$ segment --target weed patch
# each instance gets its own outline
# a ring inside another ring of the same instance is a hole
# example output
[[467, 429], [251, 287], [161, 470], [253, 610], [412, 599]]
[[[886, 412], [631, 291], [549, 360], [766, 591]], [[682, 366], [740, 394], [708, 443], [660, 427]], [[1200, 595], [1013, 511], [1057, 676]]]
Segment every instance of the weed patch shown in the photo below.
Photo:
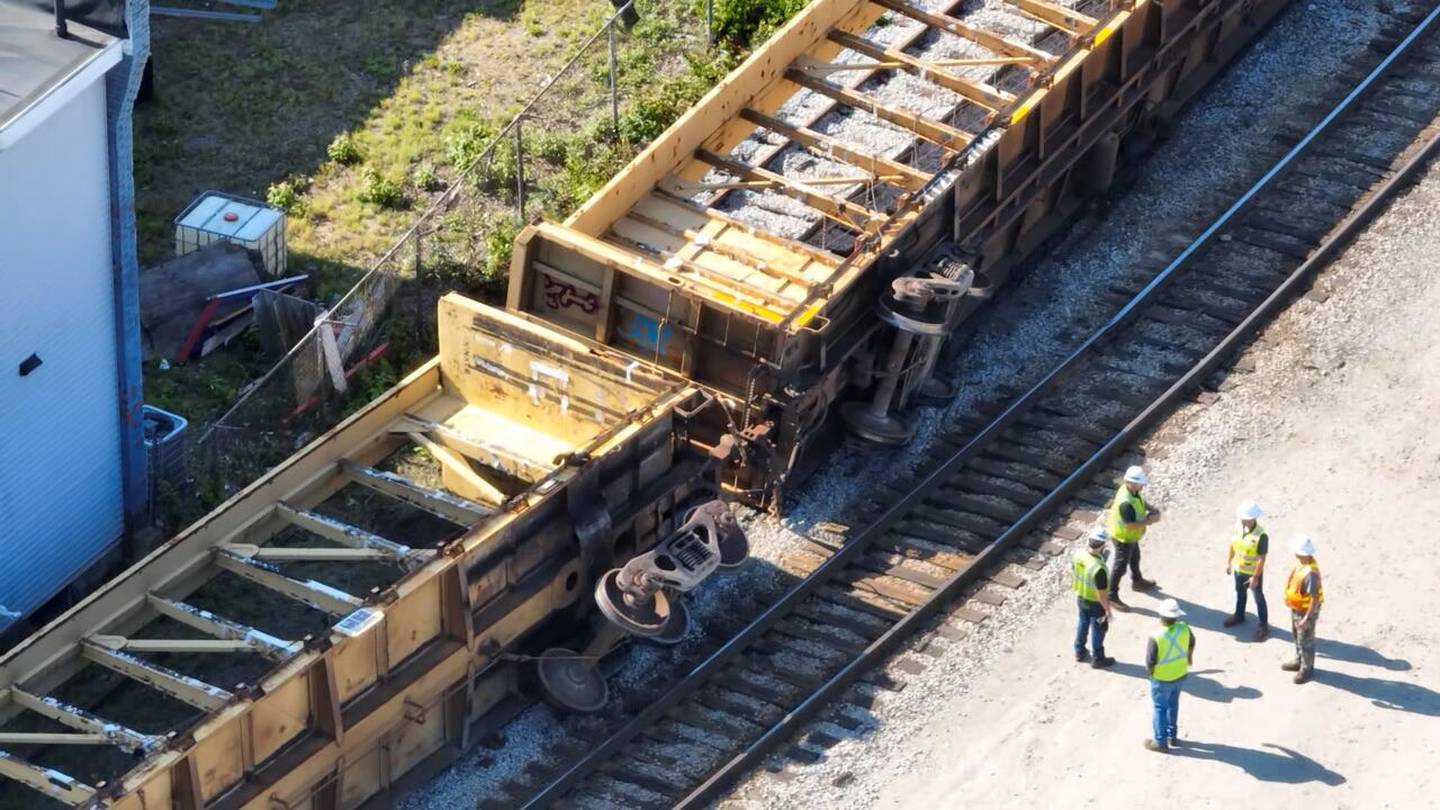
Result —
[[370, 203], [386, 209], [398, 209], [405, 206], [405, 198], [403, 190], [399, 183], [367, 166], [362, 172], [360, 188], [357, 197], [361, 202]]
[[342, 165], [350, 165], [361, 161], [361, 155], [358, 147], [349, 133], [340, 133], [331, 142], [327, 148], [327, 155], [330, 160]]

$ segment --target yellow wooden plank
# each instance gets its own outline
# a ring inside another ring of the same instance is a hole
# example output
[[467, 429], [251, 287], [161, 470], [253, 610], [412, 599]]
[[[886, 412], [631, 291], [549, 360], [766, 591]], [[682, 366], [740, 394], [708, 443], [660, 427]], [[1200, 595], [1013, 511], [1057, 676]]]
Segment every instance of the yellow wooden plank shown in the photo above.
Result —
[[965, 78], [949, 72], [934, 63], [914, 57], [901, 51], [880, 46], [864, 38], [841, 31], [831, 31], [830, 38], [835, 42], [858, 53], [877, 60], [890, 60], [899, 65], [900, 69], [956, 93], [971, 102], [992, 111], [1000, 110], [1014, 100], [1014, 95], [986, 83]]
[[1030, 57], [1041, 66], [1056, 62], [1056, 57], [1035, 47], [1010, 40], [1001, 35], [967, 23], [948, 15], [932, 13], [899, 0], [872, 0], [875, 4], [923, 23], [931, 27], [971, 41], [997, 53], [1012, 56]]
[[930, 179], [929, 175], [905, 164], [855, 148], [838, 139], [801, 126], [795, 126], [773, 116], [748, 108], [741, 111], [741, 117], [787, 138], [792, 141], [813, 149], [823, 156], [842, 160], [873, 175], [899, 176], [899, 185], [912, 191], [921, 187]]
[[943, 148], [953, 151], [962, 149], [973, 139], [971, 134], [913, 112], [888, 106], [873, 96], [863, 92], [840, 86], [806, 74], [800, 67], [787, 72], [786, 78], [798, 85], [831, 98], [845, 105], [907, 130], [921, 138]]

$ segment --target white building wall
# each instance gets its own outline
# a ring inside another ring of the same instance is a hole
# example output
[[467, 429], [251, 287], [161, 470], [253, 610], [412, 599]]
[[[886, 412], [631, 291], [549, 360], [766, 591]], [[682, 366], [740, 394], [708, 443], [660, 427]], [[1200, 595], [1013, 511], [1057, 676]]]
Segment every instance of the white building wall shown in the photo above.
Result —
[[[34, 610], [117, 541], [123, 529], [113, 276], [111, 266], [105, 98], [103, 81], [96, 81], [0, 154], [0, 609], [0, 631], [10, 623], [10, 615]], [[26, 377], [19, 374], [20, 364], [33, 353], [43, 362]]]

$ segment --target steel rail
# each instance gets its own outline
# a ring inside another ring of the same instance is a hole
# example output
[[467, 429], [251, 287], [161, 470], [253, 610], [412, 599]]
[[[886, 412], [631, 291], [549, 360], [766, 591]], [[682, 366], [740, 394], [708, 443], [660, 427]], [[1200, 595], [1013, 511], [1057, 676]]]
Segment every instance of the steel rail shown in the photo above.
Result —
[[[735, 636], [693, 668], [680, 681], [522, 805], [526, 810], [549, 806], [733, 660], [822, 585], [827, 583], [874, 542], [891, 530], [966, 463], [986, 449], [1059, 381], [1126, 325], [1240, 213], [1402, 59], [1417, 41], [1429, 33], [1440, 15], [1438, 4], [1371, 72], [1274, 165], [1122, 307], [1065, 358], [885, 512]], [[1199, 362], [961, 570], [951, 575], [924, 603], [910, 612], [761, 736], [674, 806], [682, 808], [700, 807], [823, 708], [837, 695], [988, 569], [990, 565], [1116, 455], [1182, 394], [1195, 385], [1282, 303], [1312, 271], [1337, 251], [1360, 226], [1375, 214], [1402, 180], [1412, 174], [1433, 154], [1440, 140], [1433, 140], [1362, 205], [1343, 220], [1301, 266]]]

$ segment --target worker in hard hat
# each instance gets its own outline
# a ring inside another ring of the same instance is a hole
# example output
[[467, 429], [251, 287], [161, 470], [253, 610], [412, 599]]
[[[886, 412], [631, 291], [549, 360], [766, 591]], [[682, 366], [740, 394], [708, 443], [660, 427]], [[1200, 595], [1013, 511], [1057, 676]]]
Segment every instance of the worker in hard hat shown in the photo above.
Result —
[[1167, 599], [1159, 608], [1160, 626], [1147, 642], [1146, 661], [1153, 707], [1153, 737], [1144, 741], [1145, 748], [1152, 751], [1165, 752], [1178, 745], [1178, 708], [1182, 683], [1193, 663], [1195, 636], [1187, 623], [1180, 620], [1186, 615], [1175, 599]]
[[1247, 602], [1247, 594], [1253, 592], [1259, 624], [1253, 637], [1254, 642], [1262, 642], [1268, 638], [1268, 608], [1262, 589], [1262, 579], [1268, 547], [1268, 536], [1257, 520], [1264, 514], [1255, 500], [1245, 500], [1237, 507], [1236, 514], [1240, 525], [1228, 548], [1226, 573], [1232, 575], [1236, 594], [1234, 613], [1223, 621], [1224, 627], [1232, 627], [1244, 621]]
[[1140, 466], [1132, 466], [1127, 469], [1111, 503], [1108, 514], [1108, 532], [1114, 544], [1115, 553], [1109, 573], [1111, 605], [1125, 611], [1128, 607], [1119, 597], [1119, 585], [1121, 576], [1128, 566], [1133, 586], [1138, 591], [1150, 590], [1156, 586], [1155, 582], [1143, 578], [1140, 569], [1140, 551], [1139, 542], [1144, 536], [1149, 526], [1160, 520], [1160, 510], [1148, 505], [1141, 492], [1148, 483], [1148, 476]]
[[[1077, 597], [1078, 619], [1074, 645], [1075, 661], [1089, 662], [1093, 668], [1102, 669], [1113, 665], [1116, 660], [1104, 654], [1104, 640], [1107, 632], [1110, 613], [1108, 594], [1108, 578], [1103, 556], [1105, 546], [1109, 539], [1106, 531], [1097, 528], [1089, 534], [1085, 547], [1076, 550], [1072, 560], [1072, 585]], [[1093, 659], [1086, 647], [1087, 632], [1093, 649]]]
[[1315, 647], [1315, 629], [1319, 611], [1324, 599], [1323, 584], [1320, 572], [1314, 556], [1315, 550], [1314, 543], [1309, 536], [1301, 534], [1292, 539], [1291, 548], [1296, 557], [1296, 563], [1287, 580], [1285, 591], [1285, 600], [1292, 613], [1292, 630], [1296, 651], [1296, 658], [1282, 665], [1283, 670], [1296, 672], [1293, 682], [1301, 685], [1312, 679]]

